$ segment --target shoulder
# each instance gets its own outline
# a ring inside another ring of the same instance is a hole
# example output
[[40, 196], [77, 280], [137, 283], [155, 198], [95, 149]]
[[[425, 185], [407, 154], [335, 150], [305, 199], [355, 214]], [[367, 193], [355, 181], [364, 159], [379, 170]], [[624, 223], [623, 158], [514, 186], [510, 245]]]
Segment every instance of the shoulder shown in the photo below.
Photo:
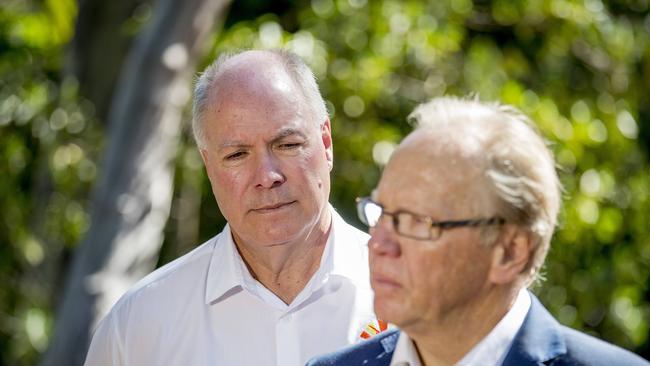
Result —
[[202, 295], [205, 287], [205, 279], [214, 247], [218, 243], [219, 234], [186, 254], [148, 274], [128, 290], [117, 302], [111, 310], [110, 314], [129, 312], [138, 307], [147, 307], [155, 302], [158, 306], [162, 303], [169, 303], [169, 295], [174, 293], [174, 297], [195, 295]]
[[567, 362], [557, 362], [552, 364], [557, 365], [567, 364], [580, 365], [593, 365], [597, 366], [614, 365], [626, 365], [631, 366], [642, 365], [649, 366], [650, 363], [639, 356], [629, 351], [586, 334], [565, 326], [561, 326], [561, 332], [564, 337], [566, 343], [567, 353], [560, 359]]
[[504, 365], [518, 365], [541, 364], [560, 366], [576, 366], [587, 365], [594, 366], [627, 365], [635, 366], [640, 365], [650, 366], [648, 362], [636, 355], [621, 348], [560, 324], [539, 301], [531, 292], [531, 307], [522, 326], [514, 340]]
[[121, 364], [130, 353], [135, 343], [140, 346], [155, 339], [151, 334], [162, 334], [161, 328], [169, 321], [173, 322], [172, 315], [182, 314], [182, 311], [169, 311], [175, 307], [187, 305], [192, 302], [189, 298], [202, 301], [204, 282], [196, 274], [206, 271], [212, 251], [216, 242], [215, 237], [183, 256], [151, 273], [141, 280], [121, 297], [106, 316], [98, 325], [92, 338], [90, 347], [87, 354], [86, 365], [103, 364]]
[[334, 366], [339, 365], [343, 366], [348, 365], [389, 365], [392, 357], [399, 333], [399, 330], [395, 329], [384, 332], [369, 339], [347, 347], [333, 353], [314, 358], [308, 362], [307, 366]]
[[185, 279], [188, 275], [196, 281], [196, 275], [206, 271], [210, 261], [214, 247], [218, 243], [219, 234], [207, 241], [188, 253], [168, 263], [152, 272], [136, 283], [125, 295], [127, 297], [132, 296], [138, 293], [149, 291], [156, 287], [168, 285], [173, 286], [179, 280]]

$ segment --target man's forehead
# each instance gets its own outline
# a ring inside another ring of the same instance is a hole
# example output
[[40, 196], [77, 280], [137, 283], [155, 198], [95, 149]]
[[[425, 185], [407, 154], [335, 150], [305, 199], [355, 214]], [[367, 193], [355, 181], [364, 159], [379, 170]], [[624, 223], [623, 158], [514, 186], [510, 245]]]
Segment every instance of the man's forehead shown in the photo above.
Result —
[[391, 203], [405, 208], [411, 205], [426, 207], [433, 207], [430, 203], [435, 201], [435, 206], [451, 210], [455, 207], [461, 209], [467, 200], [484, 192], [481, 186], [484, 182], [479, 164], [470, 156], [464, 155], [454, 147], [436, 146], [436, 139], [431, 139], [426, 136], [410, 136], [394, 153], [385, 170], [379, 185], [373, 193], [377, 199], [401, 201]]
[[252, 68], [258, 67], [263, 64], [279, 64], [279, 58], [275, 53], [264, 50], [249, 50], [237, 54], [227, 59], [223, 65], [223, 69], [226, 70], [232, 69], [243, 66], [254, 67]]
[[400, 149], [414, 149], [418, 155], [426, 155], [432, 158], [451, 159], [459, 162], [465, 160], [469, 161], [480, 160], [484, 153], [484, 143], [485, 135], [472, 126], [470, 126], [462, 124], [442, 124], [435, 128], [418, 128], [407, 136], [399, 146]]
[[268, 78], [232, 80], [215, 89], [210, 95], [204, 118], [208, 135], [214, 133], [213, 138], [225, 139], [229, 140], [246, 137], [253, 132], [258, 132], [266, 135], [284, 133], [280, 130], [292, 129], [299, 130], [305, 118], [309, 118], [308, 107], [304, 101], [300, 100], [299, 95], [293, 88], [287, 78], [278, 77], [276, 78]]
[[292, 78], [288, 74], [286, 69], [279, 61], [276, 55], [267, 52], [259, 51], [250, 51], [238, 55], [228, 60], [223, 66], [220, 73], [216, 77], [214, 82], [217, 86], [214, 90], [219, 90], [225, 87], [227, 90], [265, 87], [269, 87], [284, 91], [292, 91], [294, 86]]
[[395, 151], [391, 160], [397, 160], [395, 165], [406, 166], [408, 172], [424, 179], [428, 177], [438, 177], [441, 172], [443, 176], [463, 177], [470, 173], [468, 169], [481, 167], [483, 152], [480, 147], [481, 143], [476, 139], [466, 135], [445, 131], [436, 131], [416, 130], [404, 139]]
[[271, 96], [280, 97], [287, 99], [294, 103], [298, 103], [296, 88], [289, 76], [282, 73], [270, 73], [262, 75], [256, 72], [225, 75], [222, 75], [214, 81], [214, 87], [210, 91], [208, 97], [212, 105], [221, 105], [229, 103], [241, 101], [264, 103], [269, 101]]

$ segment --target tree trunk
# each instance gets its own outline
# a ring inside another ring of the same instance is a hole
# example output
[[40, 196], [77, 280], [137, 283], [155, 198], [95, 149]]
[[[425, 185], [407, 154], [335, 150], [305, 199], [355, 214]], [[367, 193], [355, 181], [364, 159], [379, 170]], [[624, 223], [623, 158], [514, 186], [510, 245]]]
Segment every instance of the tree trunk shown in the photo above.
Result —
[[[105, 128], [107, 123], [110, 104], [114, 89], [134, 37], [133, 32], [127, 32], [124, 27], [134, 15], [138, 6], [142, 9], [141, 13], [150, 8], [152, 0], [120, 0], [107, 2], [103, 0], [80, 0], [78, 6], [79, 10], [76, 19], [74, 36], [67, 47], [64, 80], [69, 76], [73, 76], [79, 83], [79, 95], [93, 103], [95, 110], [92, 120], [97, 121]], [[63, 278], [66, 273], [69, 250], [64, 247], [63, 243], [48, 236], [46, 228], [48, 220], [48, 208], [51, 204], [52, 194], [55, 193], [49, 163], [52, 147], [44, 143], [38, 156], [41, 162], [37, 163], [32, 195], [34, 208], [30, 220], [30, 230], [37, 239], [46, 244], [47, 251], [42, 263], [35, 268], [25, 269], [25, 282], [33, 281], [39, 284], [53, 309], [60, 304], [61, 299], [53, 294], [62, 293]]]
[[43, 365], [81, 365], [84, 360], [92, 330], [120, 295], [136, 281], [154, 268], [163, 238], [163, 230], [168, 217], [172, 194], [173, 162], [180, 134], [182, 111], [191, 95], [189, 87], [194, 68], [217, 17], [223, 17], [229, 0], [194, 0], [190, 1], [158, 0], [152, 21], [135, 42], [123, 69], [110, 110], [108, 139], [101, 174], [93, 191], [90, 228], [78, 247], [57, 316], [52, 342], [42, 362]]
[[69, 46], [67, 56], [66, 73], [74, 76], [79, 82], [80, 94], [92, 102], [95, 107], [96, 115], [102, 124], [106, 124], [113, 92], [132, 42], [133, 37], [127, 28], [127, 21], [133, 17], [135, 11], [139, 6], [143, 13], [152, 6], [153, 0], [124, 0], [116, 1], [94, 0], [79, 0], [79, 10], [75, 26], [75, 34]]

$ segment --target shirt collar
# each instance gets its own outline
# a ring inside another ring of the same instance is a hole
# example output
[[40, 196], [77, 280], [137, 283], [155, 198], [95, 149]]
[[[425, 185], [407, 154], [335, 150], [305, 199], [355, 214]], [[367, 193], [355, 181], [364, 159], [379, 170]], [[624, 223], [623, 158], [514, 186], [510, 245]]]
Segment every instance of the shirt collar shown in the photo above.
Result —
[[[329, 234], [326, 245], [323, 251], [319, 268], [304, 288], [298, 295], [291, 306], [296, 306], [308, 298], [315, 292], [322, 288], [327, 282], [335, 286], [339, 280], [343, 278], [351, 282], [359, 288], [368, 288], [369, 276], [367, 250], [360, 250], [358, 245], [351, 245], [363, 240], [367, 243], [367, 238], [355, 238], [350, 236], [355, 235], [365, 235], [353, 228], [344, 221], [330, 204], [329, 209], [332, 219]], [[363, 281], [367, 281], [365, 287], [357, 285]]]
[[[205, 295], [205, 303], [209, 304], [219, 299], [230, 291], [238, 287], [244, 287], [252, 278], [248, 270], [244, 268], [244, 262], [236, 249], [229, 225], [230, 224], [226, 224], [222, 232], [213, 239], [215, 242], [208, 270]], [[245, 278], [246, 273], [250, 279]]]
[[[330, 210], [332, 213], [332, 228], [330, 232], [330, 240], [332, 243], [332, 247], [328, 254], [331, 255], [331, 265], [329, 273], [346, 278], [356, 284], [362, 281], [366, 282], [369, 281], [368, 259], [367, 243], [369, 238], [365, 233], [359, 231], [347, 224], [331, 205]], [[363, 242], [367, 244], [361, 247], [350, 243]], [[327, 260], [324, 255], [323, 260]]]
[[[530, 308], [531, 304], [530, 296], [526, 289], [521, 289], [512, 307], [486, 337], [482, 339], [479, 343], [456, 364], [457, 366], [472, 365], [482, 365], [497, 366], [502, 364], [505, 357], [512, 344], [517, 333], [521, 327]], [[406, 333], [401, 331], [390, 366], [421, 366], [420, 359], [413, 343]]]
[[502, 364], [507, 352], [510, 348], [517, 333], [521, 327], [530, 308], [531, 304], [530, 296], [526, 289], [521, 289], [512, 307], [487, 336], [480, 341], [474, 348], [459, 361], [457, 365], [474, 365], [479, 364], [489, 366], [497, 366]]
[[[310, 292], [316, 290], [320, 285], [328, 281], [331, 274], [343, 277], [356, 284], [362, 281], [369, 281], [367, 250], [359, 250], [358, 245], [348, 245], [356, 241], [349, 236], [365, 235], [354, 229], [345, 222], [332, 206], [328, 204], [329, 210], [332, 216], [332, 221], [329, 236], [321, 260], [321, 264], [313, 279], [305, 288]], [[229, 225], [227, 223], [222, 233], [214, 238], [215, 243], [209, 267], [205, 295], [205, 303], [209, 304], [216, 301], [240, 287], [255, 292], [257, 282], [250, 274], [236, 248]]]
[[416, 349], [411, 339], [404, 331], [400, 332], [393, 356], [391, 360], [390, 366], [422, 366]]

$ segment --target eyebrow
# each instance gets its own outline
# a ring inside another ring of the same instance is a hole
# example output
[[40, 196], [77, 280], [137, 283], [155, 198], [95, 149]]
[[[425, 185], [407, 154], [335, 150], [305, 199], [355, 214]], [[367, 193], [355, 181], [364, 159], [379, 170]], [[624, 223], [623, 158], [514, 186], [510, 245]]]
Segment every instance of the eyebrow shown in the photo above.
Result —
[[240, 141], [235, 140], [233, 141], [227, 141], [222, 143], [218, 146], [217, 151], [221, 151], [225, 149], [232, 148], [238, 148], [249, 147], [252, 145], [246, 144]]
[[279, 141], [285, 138], [296, 135], [302, 138], [306, 138], [306, 135], [301, 131], [297, 129], [293, 128], [286, 128], [281, 130], [278, 134], [271, 139], [271, 143], [274, 143]]
[[[272, 144], [277, 142], [285, 138], [296, 135], [306, 139], [306, 135], [301, 131], [297, 129], [293, 128], [284, 128], [271, 139], [270, 142]], [[230, 148], [247, 148], [253, 146], [238, 140], [233, 140], [231, 141], [227, 141], [220, 144], [217, 149], [220, 151]]]

